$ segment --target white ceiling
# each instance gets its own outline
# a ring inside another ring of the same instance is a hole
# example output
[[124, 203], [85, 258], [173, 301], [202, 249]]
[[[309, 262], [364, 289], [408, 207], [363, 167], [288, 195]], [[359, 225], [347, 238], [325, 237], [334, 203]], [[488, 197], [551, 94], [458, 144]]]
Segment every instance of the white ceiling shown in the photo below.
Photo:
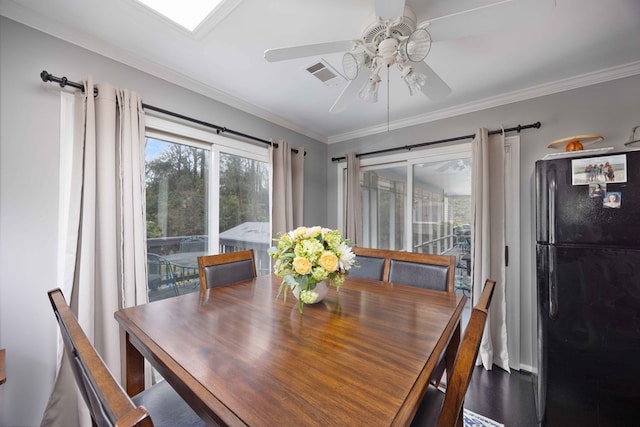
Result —
[[[425, 61], [451, 88], [451, 95], [437, 103], [420, 94], [410, 96], [396, 69], [390, 71], [388, 111], [385, 71], [377, 104], [368, 104], [356, 97], [343, 113], [333, 114], [328, 112], [346, 83], [329, 88], [303, 70], [319, 56], [272, 63], [268, 63], [263, 56], [265, 49], [360, 38], [361, 30], [374, 10], [374, 0], [228, 0], [192, 34], [133, 0], [0, 0], [1, 14], [76, 44], [325, 142], [335, 142], [402, 127], [595, 83], [640, 73], [640, 0], [406, 0], [421, 22], [437, 18], [429, 28], [434, 45]], [[321, 56], [341, 73], [342, 53]], [[48, 70], [55, 75], [81, 79], [83, 70]], [[488, 6], [472, 12], [460, 13], [479, 6]]]

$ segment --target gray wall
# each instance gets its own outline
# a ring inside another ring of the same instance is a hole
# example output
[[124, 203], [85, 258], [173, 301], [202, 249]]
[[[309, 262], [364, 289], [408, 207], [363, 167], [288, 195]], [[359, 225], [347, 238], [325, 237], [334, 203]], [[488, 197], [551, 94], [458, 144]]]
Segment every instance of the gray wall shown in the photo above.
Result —
[[224, 105], [198, 94], [24, 26], [0, 16], [0, 330], [0, 347], [7, 348], [7, 383], [0, 388], [0, 426], [38, 426], [55, 376], [56, 324], [45, 292], [55, 287], [58, 210], [58, 157], [60, 88], [56, 84], [40, 82], [39, 74], [43, 70], [78, 81], [90, 75], [98, 82], [108, 82], [140, 92], [145, 103], [164, 108], [258, 137], [288, 140], [294, 146], [303, 146], [307, 152], [305, 172], [306, 191], [305, 204], [305, 224], [326, 224], [325, 204], [327, 171], [325, 165], [327, 145]]
[[[436, 140], [474, 133], [478, 127], [485, 127], [491, 130], [539, 121], [543, 124], [540, 130], [526, 130], [521, 133], [521, 176], [520, 187], [521, 229], [520, 233], [521, 247], [521, 360], [523, 365], [536, 366], [534, 350], [535, 338], [535, 244], [534, 231], [535, 223], [533, 195], [533, 174], [535, 161], [541, 159], [545, 154], [558, 151], [548, 149], [547, 144], [553, 140], [574, 135], [595, 133], [603, 135], [605, 140], [589, 148], [615, 147], [616, 151], [626, 150], [624, 143], [628, 140], [632, 127], [640, 124], [640, 75], [621, 79], [480, 111], [430, 123], [331, 145], [327, 161], [329, 197], [328, 206], [335, 206], [337, 165], [331, 161], [331, 157], [340, 157], [350, 150], [357, 153]], [[329, 224], [337, 223], [337, 214], [329, 208], [328, 215]]]

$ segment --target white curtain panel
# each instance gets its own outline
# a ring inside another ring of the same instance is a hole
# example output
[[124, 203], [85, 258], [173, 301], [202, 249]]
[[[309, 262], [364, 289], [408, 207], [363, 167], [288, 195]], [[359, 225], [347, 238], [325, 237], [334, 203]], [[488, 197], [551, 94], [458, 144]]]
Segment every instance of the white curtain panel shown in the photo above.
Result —
[[[66, 263], [69, 271], [63, 271], [62, 290], [83, 329], [115, 377], [119, 378], [121, 373], [119, 328], [113, 317], [114, 312], [121, 308], [147, 302], [144, 197], [144, 114], [139, 97], [135, 93], [115, 88], [108, 84], [94, 85], [91, 80], [84, 82], [85, 90], [76, 104], [78, 108], [72, 150], [68, 214], [68, 236], [60, 236], [70, 244], [65, 245], [68, 257], [75, 259], [75, 263]], [[59, 351], [58, 357], [59, 369], [53, 390], [42, 421], [41, 426], [91, 426], [91, 421], [83, 401], [77, 391], [72, 374], [65, 363], [59, 364], [64, 352]], [[98, 95], [94, 97], [94, 88], [98, 88]]]
[[350, 152], [346, 154], [347, 164], [347, 185], [345, 197], [346, 201], [346, 211], [345, 232], [346, 238], [350, 240], [351, 244], [357, 246], [362, 243], [362, 222], [361, 199], [360, 176], [360, 161], [354, 152]]
[[497, 281], [479, 351], [478, 362], [489, 370], [494, 364], [509, 372], [509, 362], [507, 341], [505, 284], [505, 201], [504, 134], [489, 136], [486, 128], [481, 128], [477, 132], [472, 145], [472, 235], [473, 251], [472, 255], [473, 295], [473, 305], [477, 303], [487, 277]]
[[272, 239], [303, 224], [304, 180], [304, 149], [298, 148], [296, 153], [292, 152], [290, 144], [285, 141], [278, 141], [277, 147], [270, 146], [270, 160], [272, 172]]

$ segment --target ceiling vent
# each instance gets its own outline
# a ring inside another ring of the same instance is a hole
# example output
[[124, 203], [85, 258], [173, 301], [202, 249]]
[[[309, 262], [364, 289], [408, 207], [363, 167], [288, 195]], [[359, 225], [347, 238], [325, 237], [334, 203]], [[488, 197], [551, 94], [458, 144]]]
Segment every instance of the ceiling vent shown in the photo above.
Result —
[[343, 77], [325, 61], [321, 59], [306, 67], [305, 66], [305, 70], [326, 85], [332, 87], [340, 84], [346, 81], [344, 77]]

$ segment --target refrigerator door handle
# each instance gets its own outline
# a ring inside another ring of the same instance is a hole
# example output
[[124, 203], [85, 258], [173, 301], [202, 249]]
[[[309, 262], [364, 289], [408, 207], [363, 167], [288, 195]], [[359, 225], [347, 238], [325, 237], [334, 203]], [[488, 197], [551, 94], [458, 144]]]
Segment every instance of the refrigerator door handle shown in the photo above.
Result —
[[548, 243], [552, 244], [556, 243], [556, 204], [557, 184], [556, 173], [555, 169], [549, 169], [547, 177], [548, 181], [548, 222], [547, 220], [548, 228]]
[[558, 312], [558, 296], [556, 266], [556, 249], [553, 245], [548, 247], [549, 252], [548, 267], [548, 281], [547, 279], [548, 286], [549, 318], [556, 321]]

